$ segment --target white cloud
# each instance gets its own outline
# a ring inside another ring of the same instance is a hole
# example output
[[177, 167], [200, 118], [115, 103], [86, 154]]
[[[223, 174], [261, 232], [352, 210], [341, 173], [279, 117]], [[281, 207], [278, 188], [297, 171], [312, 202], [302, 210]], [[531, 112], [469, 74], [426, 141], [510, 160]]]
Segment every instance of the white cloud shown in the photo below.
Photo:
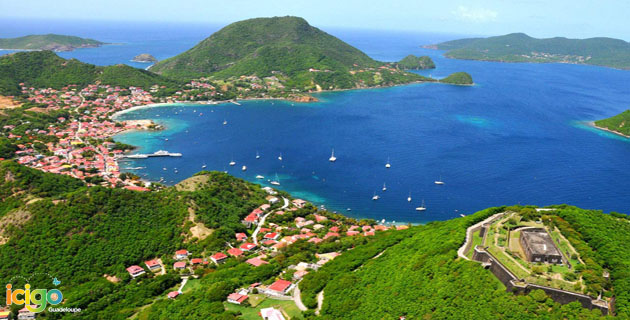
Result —
[[469, 8], [465, 6], [460, 6], [451, 13], [456, 16], [459, 20], [471, 22], [480, 23], [492, 21], [496, 20], [497, 16], [498, 16], [498, 12], [493, 10], [482, 8]]

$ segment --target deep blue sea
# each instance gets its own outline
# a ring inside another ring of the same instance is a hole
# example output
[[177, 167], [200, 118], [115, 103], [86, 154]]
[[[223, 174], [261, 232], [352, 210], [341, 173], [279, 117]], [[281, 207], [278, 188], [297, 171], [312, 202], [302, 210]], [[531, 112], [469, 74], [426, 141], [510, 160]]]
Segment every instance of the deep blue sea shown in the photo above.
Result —
[[[456, 71], [469, 71], [477, 84], [471, 88], [436, 84], [418, 84], [380, 89], [358, 90], [319, 94], [320, 103], [305, 104], [273, 101], [243, 102], [241, 107], [232, 104], [167, 106], [139, 110], [123, 115], [123, 119], [153, 119], [166, 125], [168, 130], [157, 132], [132, 132], [117, 136], [117, 140], [140, 146], [138, 152], [153, 152], [161, 149], [184, 153], [182, 158], [154, 158], [126, 163], [121, 167], [145, 167], [134, 172], [148, 179], [175, 183], [201, 170], [203, 164], [210, 170], [226, 170], [233, 175], [264, 184], [277, 174], [283, 190], [351, 216], [418, 223], [451, 218], [492, 206], [518, 204], [550, 205], [563, 203], [607, 211], [630, 212], [630, 140], [585, 126], [584, 122], [616, 114], [630, 107], [630, 72], [598, 67], [556, 64], [511, 64], [445, 59], [439, 51], [421, 49], [420, 45], [462, 37], [458, 35], [324, 29], [380, 60], [395, 61], [409, 54], [432, 56], [438, 68], [420, 73], [440, 78]], [[128, 62], [135, 55], [146, 51], [161, 59], [185, 51], [222, 25], [81, 24], [81, 29], [71, 23], [42, 23], [24, 25], [0, 23], [0, 37], [49, 32], [72, 34], [120, 44], [60, 54], [100, 65], [126, 63], [138, 67], [147, 66]], [[424, 200], [428, 211], [420, 213], [414, 210]], [[328, 159], [333, 148], [338, 160], [332, 164]], [[440, 178], [446, 183], [442, 187], [433, 183]], [[255, 175], [265, 175], [265, 180], [256, 180]], [[375, 193], [381, 196], [378, 201], [371, 200]], [[234, 167], [227, 165], [232, 159], [237, 163]], [[391, 169], [384, 168], [389, 157]], [[381, 191], [385, 182], [388, 191]], [[255, 159], [257, 150], [262, 158]], [[281, 152], [284, 160], [276, 159]]]

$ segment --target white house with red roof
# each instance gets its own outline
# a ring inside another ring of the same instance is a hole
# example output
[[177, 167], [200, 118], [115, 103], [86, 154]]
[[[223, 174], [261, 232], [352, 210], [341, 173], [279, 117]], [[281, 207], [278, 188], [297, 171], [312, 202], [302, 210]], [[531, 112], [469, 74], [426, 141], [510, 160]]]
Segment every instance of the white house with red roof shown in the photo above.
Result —
[[240, 305], [248, 299], [248, 296], [237, 293], [231, 293], [227, 298], [227, 302]]
[[228, 257], [227, 255], [221, 252], [218, 252], [211, 256], [210, 258], [214, 263], [218, 265], [219, 264], [225, 262], [225, 261]]
[[293, 286], [292, 282], [285, 280], [281, 279], [274, 282], [274, 283], [267, 287], [266, 291], [269, 293], [279, 295], [285, 295], [289, 293], [294, 286]]
[[141, 267], [137, 265], [132, 265], [126, 269], [131, 276], [133, 277], [131, 278], [135, 278], [145, 273], [145, 270]]
[[267, 240], [277, 240], [280, 235], [279, 234], [275, 232], [273, 232], [265, 234], [263, 238]]
[[185, 249], [180, 249], [182, 250], [178, 250], [175, 252], [175, 256], [176, 260], [182, 260], [188, 258], [188, 256], [191, 254]]
[[300, 199], [296, 199], [291, 202], [295, 205], [295, 206], [299, 208], [303, 208], [307, 202], [304, 200]]
[[184, 261], [177, 261], [179, 262], [175, 262], [173, 268], [176, 270], [182, 270], [186, 268], [186, 262]]
[[161, 269], [162, 266], [157, 259], [153, 259], [153, 260], [146, 261], [145, 264], [150, 271], [154, 271], [160, 269]]
[[242, 242], [247, 240], [247, 235], [244, 233], [237, 233], [235, 234], [237, 241]]
[[253, 250], [257, 248], [256, 244], [250, 243], [243, 243], [239, 248], [244, 251], [248, 251], [248, 252]]
[[171, 299], [175, 299], [176, 297], [180, 295], [181, 294], [177, 291], [173, 291], [168, 293], [167, 297]]

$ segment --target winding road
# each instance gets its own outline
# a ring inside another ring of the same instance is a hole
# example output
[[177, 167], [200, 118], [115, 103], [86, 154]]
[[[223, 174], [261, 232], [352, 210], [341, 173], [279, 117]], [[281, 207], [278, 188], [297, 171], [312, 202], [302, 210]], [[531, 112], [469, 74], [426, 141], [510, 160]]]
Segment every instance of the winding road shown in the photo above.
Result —
[[[262, 217], [257, 226], [257, 227], [252, 235], [252, 237], [254, 244], [258, 245], [257, 235], [264, 224], [266, 219], [273, 211], [271, 209], [267, 214]], [[288, 199], [283, 197], [284, 205], [279, 209], [286, 209], [289, 205], [289, 201]]]

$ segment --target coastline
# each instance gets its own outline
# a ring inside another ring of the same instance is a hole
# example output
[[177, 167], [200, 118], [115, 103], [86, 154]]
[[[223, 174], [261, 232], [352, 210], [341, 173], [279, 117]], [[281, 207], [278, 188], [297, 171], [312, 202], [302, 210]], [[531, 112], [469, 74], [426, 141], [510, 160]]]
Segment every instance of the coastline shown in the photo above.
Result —
[[628, 135], [606, 128], [597, 126], [594, 121], [586, 121], [588, 122], [584, 122], [589, 126], [595, 128], [599, 130], [605, 131], [619, 136], [623, 137], [627, 139], [630, 139], [630, 135]]

